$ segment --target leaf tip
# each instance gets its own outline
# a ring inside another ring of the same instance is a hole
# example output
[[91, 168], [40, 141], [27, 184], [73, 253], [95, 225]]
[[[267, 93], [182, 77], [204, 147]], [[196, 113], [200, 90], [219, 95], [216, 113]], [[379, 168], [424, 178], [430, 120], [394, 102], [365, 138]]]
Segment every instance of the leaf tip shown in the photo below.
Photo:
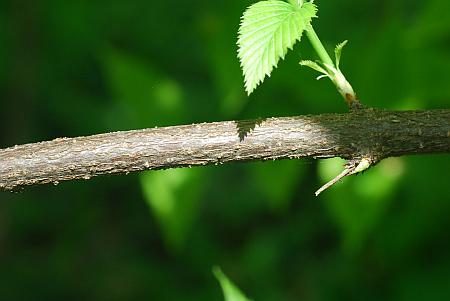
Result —
[[348, 42], [348, 40], [345, 40], [337, 45], [335, 49], [335, 62], [336, 68], [340, 69], [339, 68], [340, 62], [343, 48], [345, 47]]

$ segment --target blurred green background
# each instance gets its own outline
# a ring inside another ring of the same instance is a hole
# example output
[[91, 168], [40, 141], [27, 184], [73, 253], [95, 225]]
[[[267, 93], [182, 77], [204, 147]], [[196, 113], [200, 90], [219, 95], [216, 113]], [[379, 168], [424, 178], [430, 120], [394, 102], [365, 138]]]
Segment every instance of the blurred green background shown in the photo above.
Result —
[[[339, 172], [342, 162], [338, 160], [313, 161], [303, 160], [237, 164], [200, 168], [151, 172], [29, 188], [16, 194], [0, 193], [0, 297], [6, 300], [224, 300], [211, 271], [212, 265], [219, 265], [242, 290], [256, 301], [333, 300], [450, 300], [450, 160], [449, 155], [391, 158], [361, 176], [351, 177], [316, 199], [313, 192]], [[199, 122], [346, 111], [345, 105], [329, 81], [315, 81], [315, 73], [298, 65], [300, 59], [315, 58], [307, 42], [297, 45], [268, 80], [249, 98], [245, 95], [236, 50], [236, 34], [241, 13], [252, 1], [195, 1], [43, 0], [39, 1], [3, 0], [0, 4], [0, 148], [59, 137], [86, 135], [104, 132]], [[392, 109], [429, 109], [450, 107], [450, 0], [411, 1], [407, 0], [319, 1], [319, 17], [314, 26], [329, 49], [342, 40], [350, 39], [341, 66], [365, 105]]]

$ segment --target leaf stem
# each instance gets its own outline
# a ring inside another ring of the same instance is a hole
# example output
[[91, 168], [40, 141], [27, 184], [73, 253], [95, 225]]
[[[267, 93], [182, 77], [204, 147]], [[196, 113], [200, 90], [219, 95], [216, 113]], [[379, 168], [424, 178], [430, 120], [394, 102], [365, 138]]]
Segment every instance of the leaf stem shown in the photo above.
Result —
[[[352, 87], [345, 77], [342, 72], [339, 68], [340, 54], [342, 48], [345, 44], [340, 45], [335, 52], [336, 54], [336, 63], [334, 63], [311, 25], [310, 25], [306, 31], [308, 37], [313, 47], [327, 71], [325, 73], [327, 77], [329, 77], [336, 87], [338, 91], [342, 96], [347, 103], [350, 109], [358, 109], [362, 107]], [[307, 66], [324, 73], [318, 65], [313, 62], [304, 61], [300, 63]]]
[[311, 43], [314, 49], [318, 55], [323, 64], [331, 66], [335, 66], [332, 59], [331, 58], [322, 43], [311, 25], [310, 25], [306, 31], [307, 36]]

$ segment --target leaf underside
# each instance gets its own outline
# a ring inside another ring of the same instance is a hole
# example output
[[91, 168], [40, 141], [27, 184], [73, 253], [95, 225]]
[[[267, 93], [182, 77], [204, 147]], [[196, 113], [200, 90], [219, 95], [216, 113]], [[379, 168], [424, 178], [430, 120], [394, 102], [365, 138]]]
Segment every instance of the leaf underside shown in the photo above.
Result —
[[316, 15], [317, 9], [315, 5], [309, 2], [305, 2], [301, 6], [292, 4], [278, 0], [269, 0], [267, 1], [261, 1], [250, 6], [245, 12], [242, 18], [239, 31], [238, 42], [238, 55], [244, 75], [246, 92], [250, 95], [254, 90], [264, 79], [266, 75], [269, 77], [272, 71], [277, 65], [280, 59], [284, 59], [286, 54], [302, 36], [303, 31], [307, 29], [310, 25], [311, 21]]

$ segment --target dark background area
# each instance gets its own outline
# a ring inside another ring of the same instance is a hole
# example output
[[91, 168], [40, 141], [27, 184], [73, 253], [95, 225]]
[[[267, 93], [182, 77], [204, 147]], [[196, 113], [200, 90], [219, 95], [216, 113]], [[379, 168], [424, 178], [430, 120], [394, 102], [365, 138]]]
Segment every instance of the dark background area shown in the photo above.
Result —
[[[313, 192], [342, 169], [341, 160], [310, 161], [301, 160], [237, 164], [200, 168], [151, 172], [28, 188], [18, 193], [0, 193], [0, 299], [6, 300], [223, 300], [219, 286], [211, 272], [212, 265], [219, 265], [241, 289], [256, 301], [337, 300], [450, 300], [450, 156], [440, 155], [388, 159], [363, 175], [351, 177], [316, 199]], [[200, 122], [347, 111], [345, 105], [329, 81], [315, 81], [315, 73], [298, 65], [298, 60], [315, 58], [306, 39], [295, 47], [268, 80], [249, 98], [245, 94], [238, 60], [236, 41], [240, 15], [252, 1], [117, 1], [5, 0], [0, 3], [0, 148], [51, 139], [114, 131]], [[446, 0], [414, 1], [317, 1], [320, 16], [312, 23], [329, 50], [342, 40], [350, 39], [340, 65], [365, 105], [389, 109], [429, 109], [450, 107], [450, 2]]]

